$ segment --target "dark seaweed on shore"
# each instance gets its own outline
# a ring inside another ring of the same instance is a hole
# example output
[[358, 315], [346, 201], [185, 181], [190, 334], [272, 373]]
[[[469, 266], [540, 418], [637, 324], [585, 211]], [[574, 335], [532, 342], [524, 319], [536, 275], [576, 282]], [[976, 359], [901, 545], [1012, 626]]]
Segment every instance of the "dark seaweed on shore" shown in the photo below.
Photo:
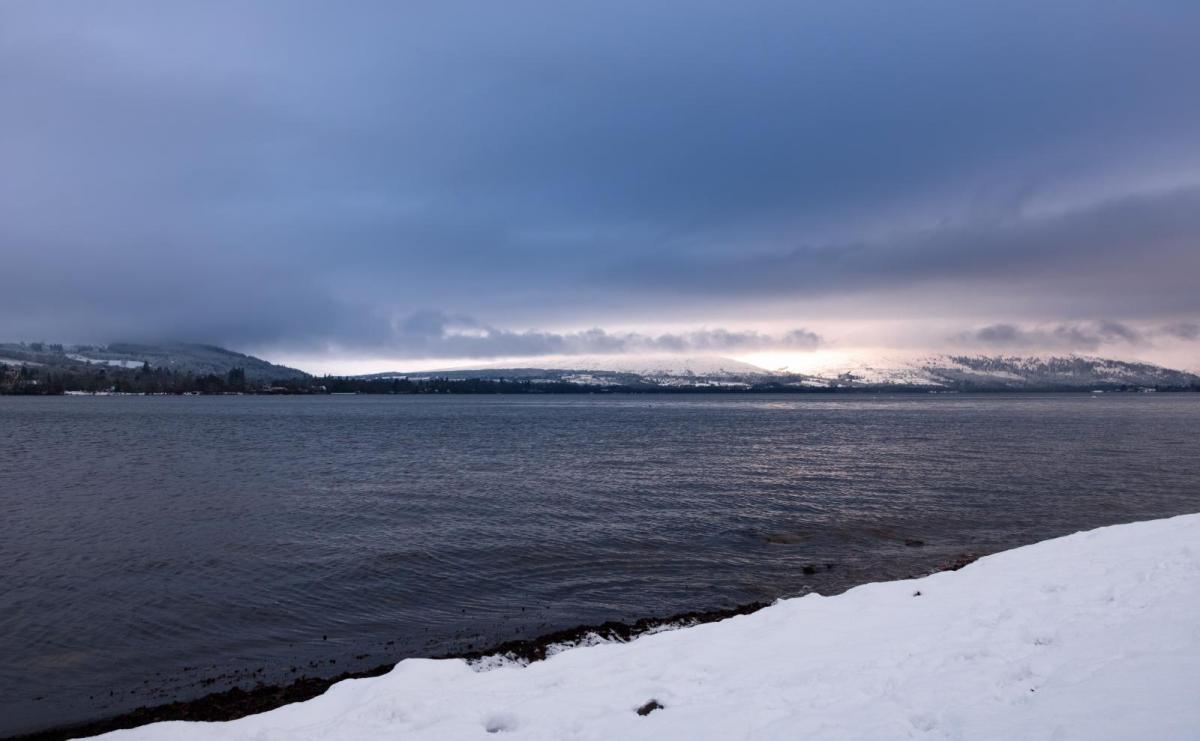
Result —
[[552, 648], [560, 646], [572, 646], [594, 638], [604, 641], [625, 642], [644, 634], [664, 628], [687, 627], [704, 623], [714, 622], [735, 616], [749, 614], [767, 606], [768, 602], [754, 602], [726, 609], [687, 612], [664, 618], [643, 618], [631, 623], [608, 621], [594, 626], [581, 626], [554, 632], [530, 639], [521, 639], [505, 642], [483, 650], [443, 655], [434, 658], [458, 658], [475, 661], [492, 656], [498, 656], [522, 663], [527, 663], [544, 660]]

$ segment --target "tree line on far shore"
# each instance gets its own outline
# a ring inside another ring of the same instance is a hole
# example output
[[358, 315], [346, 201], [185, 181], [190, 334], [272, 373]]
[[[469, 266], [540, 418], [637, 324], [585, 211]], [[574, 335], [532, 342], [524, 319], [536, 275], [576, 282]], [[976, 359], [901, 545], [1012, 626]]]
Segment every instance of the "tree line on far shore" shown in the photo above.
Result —
[[[535, 382], [527, 380], [444, 379], [432, 378], [413, 379], [401, 378], [378, 379], [335, 377], [318, 377], [279, 379], [250, 379], [243, 368], [233, 368], [223, 375], [186, 373], [144, 365], [138, 369], [104, 368], [65, 369], [30, 366], [0, 366], [0, 395], [60, 395], [70, 392], [118, 394], [182, 395], [187, 394], [215, 395], [226, 394], [420, 394], [443, 393], [475, 394], [522, 393], [575, 393], [594, 389], [566, 382]], [[610, 387], [593, 387], [606, 390]]]

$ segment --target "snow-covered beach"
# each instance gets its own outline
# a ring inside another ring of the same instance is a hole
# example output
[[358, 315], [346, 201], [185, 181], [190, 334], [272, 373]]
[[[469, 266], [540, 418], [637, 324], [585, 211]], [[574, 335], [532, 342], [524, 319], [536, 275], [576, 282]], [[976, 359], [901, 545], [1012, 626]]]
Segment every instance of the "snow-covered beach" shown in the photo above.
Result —
[[531, 739], [1157, 739], [1200, 739], [1200, 514], [1091, 530], [993, 555], [958, 570], [911, 580], [868, 584], [831, 598], [814, 595], [781, 601], [753, 614], [614, 643], [568, 649], [538, 663], [481, 670], [461, 660], [405, 660], [386, 676], [340, 682], [319, 698], [225, 723], [164, 722], [105, 735], [113, 739], [482, 739], [496, 736]]

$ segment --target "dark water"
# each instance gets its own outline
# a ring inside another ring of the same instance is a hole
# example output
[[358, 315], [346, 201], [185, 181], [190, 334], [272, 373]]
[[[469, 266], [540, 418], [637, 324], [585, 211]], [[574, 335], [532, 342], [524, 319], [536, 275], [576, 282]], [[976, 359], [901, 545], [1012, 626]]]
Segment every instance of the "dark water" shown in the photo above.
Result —
[[1110, 395], [761, 397], [639, 396], [628, 397], [0, 398], [0, 735], [108, 715], [140, 705], [308, 673], [330, 675], [412, 655], [436, 654], [586, 623], [717, 607], [919, 572], [963, 551], [989, 552], [1093, 526], [1200, 510], [1200, 394]]

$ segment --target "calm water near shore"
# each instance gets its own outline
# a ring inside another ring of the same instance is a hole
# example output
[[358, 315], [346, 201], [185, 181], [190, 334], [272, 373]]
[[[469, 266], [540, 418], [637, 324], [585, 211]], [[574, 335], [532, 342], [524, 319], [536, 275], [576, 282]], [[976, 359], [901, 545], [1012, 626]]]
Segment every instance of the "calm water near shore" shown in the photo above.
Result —
[[228, 688], [364, 668], [409, 656], [437, 655], [582, 624], [738, 604], [923, 572], [963, 552], [990, 552], [1100, 525], [1200, 511], [1200, 394], [996, 395], [697, 396], [219, 397], [0, 398], [0, 735], [38, 729]]

